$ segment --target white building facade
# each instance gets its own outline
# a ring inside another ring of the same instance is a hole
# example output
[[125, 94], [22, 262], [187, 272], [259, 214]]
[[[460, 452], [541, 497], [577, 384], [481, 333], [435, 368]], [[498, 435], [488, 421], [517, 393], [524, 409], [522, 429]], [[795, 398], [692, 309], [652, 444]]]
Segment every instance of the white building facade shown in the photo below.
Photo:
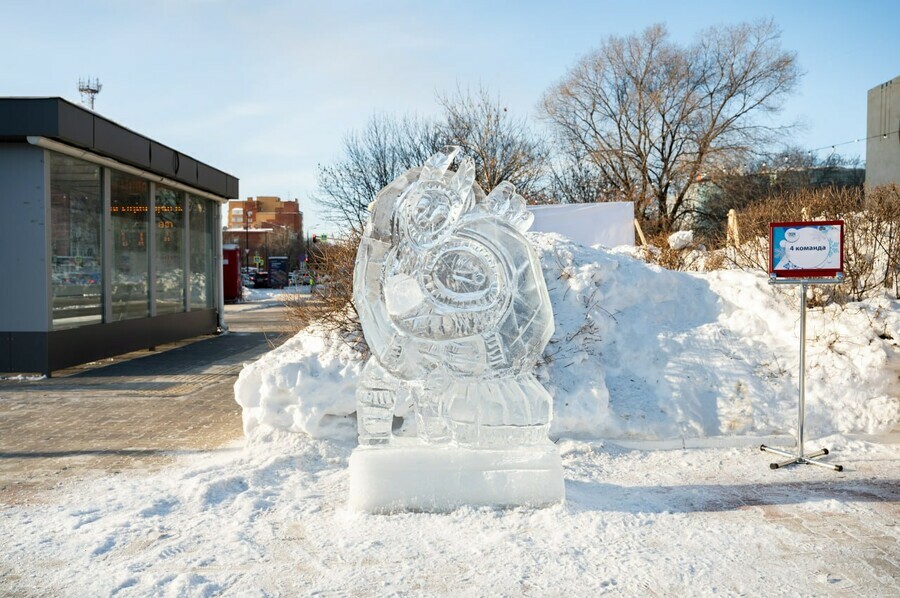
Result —
[[892, 183], [900, 184], [900, 76], [868, 90], [866, 164], [866, 185], [872, 187]]

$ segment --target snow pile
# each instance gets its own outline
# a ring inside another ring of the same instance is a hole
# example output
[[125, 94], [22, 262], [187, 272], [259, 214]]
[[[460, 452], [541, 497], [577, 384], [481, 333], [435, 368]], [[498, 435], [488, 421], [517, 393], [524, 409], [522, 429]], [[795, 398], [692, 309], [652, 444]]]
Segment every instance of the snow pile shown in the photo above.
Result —
[[670, 248], [674, 250], [681, 250], [686, 248], [693, 243], [693, 231], [688, 230], [686, 231], [678, 231], [672, 234], [668, 238], [668, 243]]
[[297, 285], [277, 289], [271, 288], [260, 288], [242, 287], [242, 300], [245, 302], [278, 302], [289, 301], [298, 295], [306, 295], [310, 294], [310, 286]]
[[41, 374], [37, 375], [15, 374], [17, 375], [0, 375], [0, 380], [26, 381], [29, 382], [37, 381], [46, 379], [46, 375]]
[[[665, 270], [634, 258], [628, 249], [585, 248], [555, 234], [529, 234], [539, 254], [554, 309], [556, 330], [537, 373], [554, 398], [553, 436], [663, 439], [792, 433], [796, 422], [799, 355], [799, 302], [795, 292], [770, 288], [763, 273], [720, 271], [700, 274]], [[877, 432], [891, 429], [900, 419], [900, 302], [883, 298], [807, 312], [807, 426], [810, 436], [856, 431]], [[319, 436], [353, 437], [354, 389], [361, 364], [358, 355], [337, 338], [311, 328], [244, 369], [235, 387], [237, 400], [244, 408], [244, 428], [250, 438], [282, 429]]]
[[[670, 271], [643, 262], [622, 251], [584, 248], [556, 235], [532, 235], [541, 257], [558, 328], [546, 352], [547, 362], [542, 377], [554, 396], [553, 434], [590, 437], [687, 438], [727, 434], [759, 435], [790, 432], [796, 421], [799, 356], [799, 298], [768, 286], [765, 275], [738, 271], [718, 271], [702, 274]], [[897, 341], [900, 337], [900, 302], [883, 299], [807, 312], [807, 427], [814, 433], [888, 430], [900, 420], [900, 358]]]
[[247, 365], [243, 368], [235, 385], [235, 399], [243, 408], [243, 425], [246, 436], [250, 438], [268, 437], [275, 429], [307, 434], [314, 437], [356, 438], [355, 408], [355, 393], [356, 381], [363, 365], [362, 357], [334, 333], [330, 334], [311, 326], [255, 362]]

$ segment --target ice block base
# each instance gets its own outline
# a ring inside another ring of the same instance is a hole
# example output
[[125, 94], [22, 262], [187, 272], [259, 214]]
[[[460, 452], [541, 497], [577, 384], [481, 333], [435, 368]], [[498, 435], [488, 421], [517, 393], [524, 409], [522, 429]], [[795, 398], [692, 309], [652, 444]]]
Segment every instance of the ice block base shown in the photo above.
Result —
[[540, 507], [562, 502], [565, 497], [562, 463], [556, 446], [548, 441], [539, 445], [504, 449], [474, 449], [444, 445], [427, 445], [416, 439], [394, 438], [388, 446], [359, 447], [352, 453], [349, 463], [350, 484], [349, 505], [350, 509], [374, 513], [388, 513], [406, 511], [447, 512], [462, 506]]

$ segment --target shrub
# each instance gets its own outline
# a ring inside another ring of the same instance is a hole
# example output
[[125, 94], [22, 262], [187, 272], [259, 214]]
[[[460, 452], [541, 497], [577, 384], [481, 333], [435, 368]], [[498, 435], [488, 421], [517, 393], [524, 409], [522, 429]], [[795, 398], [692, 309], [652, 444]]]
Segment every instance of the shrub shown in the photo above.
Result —
[[708, 251], [705, 245], [694, 242], [690, 245], [682, 249], [673, 249], [669, 242], [669, 235], [664, 233], [657, 233], [647, 238], [648, 245], [641, 248], [640, 256], [646, 262], [658, 265], [669, 270], [703, 272], [718, 270], [725, 266], [724, 251], [720, 250]]
[[792, 193], [773, 196], [750, 206], [738, 213], [738, 225], [741, 243], [727, 249], [728, 258], [739, 268], [768, 270], [768, 239], [769, 223], [777, 221], [840, 220], [845, 221], [844, 268], [846, 283], [822, 293], [824, 302], [858, 300], [885, 291], [897, 298], [900, 293], [900, 193], [900, 186], [893, 184], [865, 191], [861, 188], [833, 188], [807, 189]]
[[305, 327], [314, 321], [327, 332], [338, 332], [344, 341], [365, 354], [367, 349], [353, 300], [353, 275], [359, 240], [358, 235], [352, 235], [348, 238], [337, 242], [321, 243], [310, 247], [309, 265], [314, 281], [309, 296], [286, 302], [289, 316], [293, 326], [297, 330]]

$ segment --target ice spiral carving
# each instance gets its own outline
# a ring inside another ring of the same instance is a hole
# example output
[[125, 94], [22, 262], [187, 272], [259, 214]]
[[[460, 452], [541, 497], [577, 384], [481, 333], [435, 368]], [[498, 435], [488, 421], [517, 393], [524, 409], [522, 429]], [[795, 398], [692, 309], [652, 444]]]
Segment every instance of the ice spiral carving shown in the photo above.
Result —
[[531, 372], [553, 332], [553, 313], [538, 259], [523, 234], [533, 219], [513, 185], [503, 182], [486, 195], [476, 183], [473, 161], [464, 157], [455, 172], [449, 168], [460, 149], [450, 146], [428, 159], [423, 166], [404, 173], [379, 193], [370, 207], [370, 215], [358, 253], [354, 278], [354, 299], [371, 353], [356, 391], [360, 445], [391, 444], [394, 411], [398, 401], [411, 400], [415, 412], [418, 438], [429, 445], [448, 444], [477, 449], [528, 446], [546, 443], [551, 414], [551, 397]]

